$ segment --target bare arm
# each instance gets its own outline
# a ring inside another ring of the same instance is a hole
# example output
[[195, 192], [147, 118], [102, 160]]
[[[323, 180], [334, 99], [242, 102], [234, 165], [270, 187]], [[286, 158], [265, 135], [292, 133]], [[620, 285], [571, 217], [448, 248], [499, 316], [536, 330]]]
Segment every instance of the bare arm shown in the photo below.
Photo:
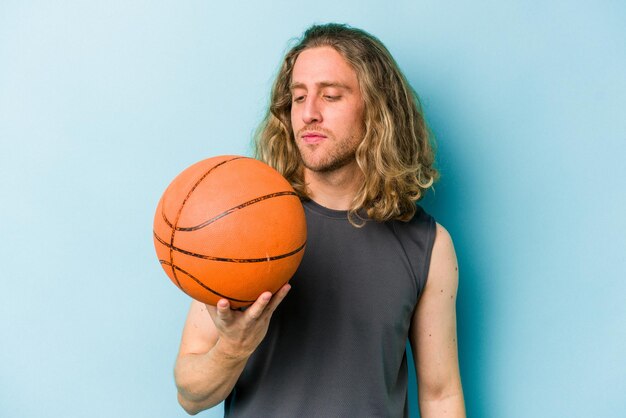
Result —
[[441, 225], [437, 224], [437, 232], [432, 252], [430, 268], [426, 285], [412, 320], [410, 335], [410, 340], [415, 361], [419, 392], [418, 396], [421, 416], [425, 418], [453, 417], [457, 418], [466, 417], [458, 360], [456, 321], [456, 297], [458, 285], [458, 269], [456, 256], [450, 235]]
[[271, 316], [278, 305], [286, 295], [291, 286], [285, 285], [272, 298], [269, 292], [263, 293], [253, 305], [243, 312], [231, 310], [228, 301], [224, 299], [219, 301], [217, 307], [209, 306], [196, 301], [192, 302], [183, 332], [180, 348], [175, 367], [175, 379], [178, 390], [178, 400], [182, 407], [192, 415], [216, 405], [225, 399], [232, 390], [248, 359], [263, 339], [267, 331]]

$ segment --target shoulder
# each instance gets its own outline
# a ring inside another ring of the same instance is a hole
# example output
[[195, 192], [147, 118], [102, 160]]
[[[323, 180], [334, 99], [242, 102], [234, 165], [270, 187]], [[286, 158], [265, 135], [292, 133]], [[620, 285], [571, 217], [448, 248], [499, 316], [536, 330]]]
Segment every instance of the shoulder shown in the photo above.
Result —
[[439, 223], [435, 221], [435, 237], [433, 247], [433, 253], [436, 251], [442, 253], [449, 253], [454, 251], [454, 247], [451, 235], [445, 227]]
[[449, 289], [456, 289], [458, 282], [458, 264], [455, 250], [452, 238], [447, 229], [439, 223], [435, 223], [435, 236], [432, 251], [429, 270], [427, 277], [426, 287], [445, 287]]
[[430, 257], [430, 253], [432, 249], [433, 242], [435, 238], [436, 220], [419, 205], [416, 205], [416, 209], [414, 214], [410, 220], [406, 221], [397, 220], [393, 221], [394, 229], [400, 233], [407, 236], [413, 241], [417, 242], [422, 249], [427, 259]]
[[[406, 225], [406, 229], [408, 229], [410, 234], [414, 236], [417, 235], [423, 240], [424, 249], [426, 253], [430, 253], [436, 234], [436, 225], [438, 225], [434, 217], [429, 214], [426, 210], [419, 205], [416, 205], [416, 210], [412, 218], [407, 222], [400, 222]], [[428, 258], [431, 254], [427, 254]]]
[[412, 218], [408, 221], [401, 221], [397, 220], [392, 223], [394, 232], [401, 244], [407, 256], [415, 277], [416, 282], [418, 299], [424, 290], [429, 272], [433, 247], [437, 234], [436, 230], [438, 225], [433, 217], [429, 214], [418, 204], [416, 204], [416, 210]]

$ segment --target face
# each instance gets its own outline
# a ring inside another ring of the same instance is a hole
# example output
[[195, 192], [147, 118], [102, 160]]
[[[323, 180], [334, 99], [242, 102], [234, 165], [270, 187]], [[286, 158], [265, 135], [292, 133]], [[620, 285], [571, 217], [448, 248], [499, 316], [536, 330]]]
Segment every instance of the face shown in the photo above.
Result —
[[291, 120], [294, 135], [304, 166], [309, 170], [320, 173], [333, 171], [351, 164], [356, 164], [355, 153], [364, 136], [364, 104], [356, 73], [341, 55], [332, 47], [317, 47], [304, 50], [297, 58], [293, 68], [291, 84], [292, 101]]

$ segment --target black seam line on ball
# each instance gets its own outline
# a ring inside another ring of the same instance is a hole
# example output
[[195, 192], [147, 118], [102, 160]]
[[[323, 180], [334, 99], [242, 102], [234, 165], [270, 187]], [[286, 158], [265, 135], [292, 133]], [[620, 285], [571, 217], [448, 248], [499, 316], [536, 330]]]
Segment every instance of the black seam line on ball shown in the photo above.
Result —
[[[173, 245], [175, 237], [176, 232], [176, 228], [182, 211], [187, 201], [198, 185], [214, 170], [219, 167], [232, 161], [240, 159], [245, 157], [236, 156], [234, 157], [218, 163], [206, 171], [196, 182], [188, 192], [179, 209], [178, 210], [175, 220], [174, 225], [171, 232], [170, 242], [171, 246], [169, 250], [169, 260], [173, 267], [174, 263]], [[180, 285], [177, 275], [176, 270], [172, 268], [172, 271], [175, 281]]]
[[[196, 226], [186, 227], [176, 227], [175, 229], [178, 231], [184, 231], [186, 232], [198, 230], [238, 210], [262, 201], [276, 197], [285, 196], [297, 196], [296, 192], [286, 191], [277, 192], [258, 197], [231, 208], [204, 222]], [[167, 218], [164, 211], [162, 211], [163, 218], [165, 222], [170, 228], [174, 228], [174, 226]]]
[[189, 277], [193, 280], [199, 285], [208, 291], [218, 296], [237, 302], [241, 302], [245, 303], [254, 302], [254, 300], [244, 300], [238, 299], [224, 295], [210, 288], [203, 283], [198, 279], [189, 273], [177, 266], [172, 264], [165, 260], [158, 260], [163, 264], [167, 265], [179, 271]]
[[261, 258], [234, 258], [218, 257], [191, 252], [174, 246], [169, 244], [162, 239], [153, 230], [154, 237], [161, 243], [167, 247], [172, 251], [178, 252], [187, 255], [198, 258], [221, 262], [244, 263], [254, 263], [272, 261], [289, 257], [303, 250], [306, 244], [306, 241], [296, 249], [287, 253], [274, 256], [269, 256]]

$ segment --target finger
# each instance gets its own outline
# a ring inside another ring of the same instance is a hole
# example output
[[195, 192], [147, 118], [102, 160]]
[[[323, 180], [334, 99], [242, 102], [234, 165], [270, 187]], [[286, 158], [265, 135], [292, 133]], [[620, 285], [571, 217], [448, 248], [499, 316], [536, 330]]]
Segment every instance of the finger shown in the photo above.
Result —
[[263, 292], [259, 297], [245, 312], [245, 315], [250, 318], [255, 320], [260, 318], [269, 302], [272, 296], [271, 292]]
[[265, 311], [271, 315], [286, 296], [291, 288], [291, 285], [287, 283], [274, 295], [268, 306]]
[[233, 316], [230, 308], [230, 304], [228, 300], [224, 299], [220, 299], [216, 306], [216, 315], [218, 319], [224, 322], [229, 322], [232, 320]]

